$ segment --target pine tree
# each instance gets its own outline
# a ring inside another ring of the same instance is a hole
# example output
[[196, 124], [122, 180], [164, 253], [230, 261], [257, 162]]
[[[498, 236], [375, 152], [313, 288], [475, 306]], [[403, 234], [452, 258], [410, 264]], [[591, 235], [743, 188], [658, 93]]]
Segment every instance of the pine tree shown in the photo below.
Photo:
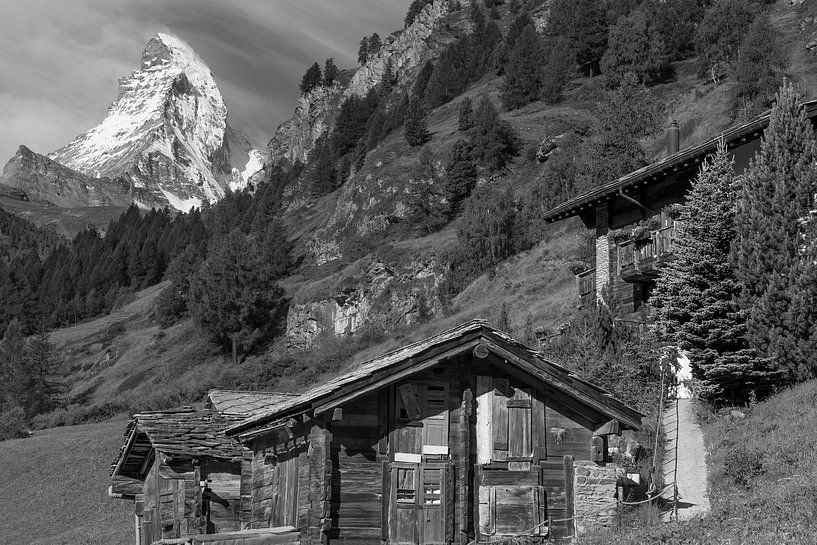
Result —
[[411, 147], [423, 145], [431, 138], [427, 125], [427, 113], [421, 101], [415, 99], [410, 102], [405, 118], [404, 133], [407, 142]]
[[303, 77], [300, 86], [301, 93], [304, 94], [321, 85], [322, 81], [322, 76], [320, 67], [316, 61], [307, 71]]
[[378, 33], [373, 33], [368, 40], [368, 56], [370, 57], [378, 53], [382, 46], [382, 42], [380, 37]]
[[276, 249], [255, 238], [248, 237], [237, 229], [226, 236], [201, 266], [198, 274], [191, 283], [191, 311], [197, 324], [204, 329], [211, 339], [225, 347], [231, 346], [235, 360], [239, 347], [246, 350], [256, 345], [268, 335], [275, 325], [273, 318], [281, 291], [276, 282], [282, 269], [280, 260], [269, 260], [267, 253]]
[[337, 79], [339, 75], [339, 71], [337, 67], [334, 62], [334, 58], [329, 58], [325, 60], [325, 65], [323, 73], [323, 85], [328, 87], [334, 84]]
[[491, 171], [496, 171], [505, 167], [512, 157], [518, 155], [519, 149], [519, 138], [512, 126], [507, 122], [501, 119], [498, 112], [489, 98], [483, 95], [473, 113], [473, 126], [468, 132], [472, 160]]
[[782, 79], [787, 64], [787, 60], [779, 44], [780, 40], [780, 34], [770, 23], [766, 15], [759, 15], [754, 21], [741, 42], [733, 72], [737, 83], [735, 94], [736, 102], [741, 103], [745, 107], [750, 103], [757, 103], [757, 106], [766, 107], [772, 103], [776, 91]]
[[464, 97], [460, 102], [458, 113], [458, 131], [467, 131], [474, 127], [474, 117], [473, 102], [470, 97]]
[[598, 75], [600, 71], [600, 62], [607, 45], [607, 28], [606, 3], [595, 0], [555, 0], [551, 6], [549, 13], [547, 32], [550, 37], [563, 37], [571, 44], [575, 57], [575, 63], [582, 74], [590, 76]]
[[815, 323], [794, 324], [787, 321], [793, 302], [802, 296], [797, 292], [797, 274], [803, 250], [802, 222], [809, 214], [817, 188], [817, 170], [813, 167], [817, 156], [812, 125], [799, 104], [801, 97], [790, 84], [780, 90], [759, 150], [745, 174], [739, 202], [738, 231], [733, 251], [737, 275], [742, 285], [742, 303], [748, 310], [748, 339], [764, 361], [787, 373], [787, 381], [803, 377], [803, 367], [814, 365], [800, 360], [798, 349], [803, 340], [803, 328], [814, 329]]
[[541, 40], [533, 26], [529, 25], [524, 28], [510, 52], [510, 57], [502, 84], [501, 95], [504, 106], [509, 110], [516, 109], [539, 99], [543, 83], [543, 77], [541, 61], [543, 49]]
[[471, 157], [469, 144], [463, 140], [458, 140], [453, 147], [450, 159], [446, 169], [445, 195], [450, 207], [450, 215], [454, 217], [460, 210], [462, 201], [468, 197], [476, 184], [477, 174], [476, 167]]
[[425, 146], [421, 150], [419, 160], [413, 171], [409, 194], [408, 205], [410, 210], [409, 219], [412, 226], [424, 234], [434, 233], [446, 223], [445, 207], [442, 202], [442, 189], [436, 167], [434, 157], [429, 147]]
[[601, 61], [601, 69], [608, 82], [615, 86], [619, 84], [623, 76], [628, 73], [634, 74], [640, 82], [648, 85], [657, 82], [666, 65], [666, 58], [664, 52], [664, 45], [658, 32], [652, 26], [645, 12], [641, 10], [637, 10], [628, 16], [620, 17], [616, 24], [609, 29], [608, 46]]
[[368, 37], [364, 36], [361, 41], [359, 46], [358, 55], [358, 62], [361, 66], [365, 65], [368, 59], [369, 49]]
[[553, 104], [561, 100], [563, 96], [563, 91], [570, 78], [571, 74], [575, 74], [575, 66], [572, 60], [571, 53], [572, 49], [568, 41], [560, 36], [551, 40], [547, 49], [546, 63], [543, 69], [541, 96], [544, 101], [549, 104]]
[[654, 310], [654, 327], [661, 339], [687, 352], [694, 376], [701, 382], [703, 396], [721, 402], [738, 403], [747, 401], [751, 392], [760, 395], [768, 393], [779, 375], [757, 362], [756, 354], [746, 341], [746, 310], [740, 307], [738, 299], [742, 288], [730, 263], [731, 244], [736, 232], [737, 179], [725, 144], [721, 142], [714, 157], [704, 163], [688, 194], [679, 219], [681, 227], [675, 236], [674, 249], [675, 259], [666, 264], [662, 270], [651, 299]]
[[25, 373], [26, 377], [25, 400], [24, 408], [29, 416], [45, 413], [57, 407], [60, 402], [59, 397], [64, 391], [63, 383], [58, 379], [61, 371], [62, 361], [55, 347], [50, 341], [48, 332], [42, 331], [27, 340], [25, 353], [26, 365]]

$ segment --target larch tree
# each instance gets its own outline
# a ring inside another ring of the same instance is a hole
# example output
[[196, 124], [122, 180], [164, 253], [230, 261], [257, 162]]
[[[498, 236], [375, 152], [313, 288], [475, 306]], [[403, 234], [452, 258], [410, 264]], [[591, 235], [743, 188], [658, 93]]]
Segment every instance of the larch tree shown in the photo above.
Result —
[[316, 61], [307, 71], [302, 78], [300, 86], [301, 93], [305, 94], [322, 84], [323, 79], [320, 67]]
[[619, 84], [622, 77], [628, 73], [633, 73], [640, 82], [648, 85], [657, 81], [666, 65], [666, 57], [664, 53], [664, 46], [660, 34], [652, 25], [645, 12], [640, 10], [636, 10], [628, 16], [620, 17], [616, 23], [609, 29], [608, 46], [601, 61], [601, 69], [607, 80], [614, 86]]
[[539, 99], [543, 85], [543, 74], [542, 65], [543, 47], [541, 39], [532, 25], [527, 25], [522, 31], [511, 50], [501, 90], [502, 101], [506, 109], [510, 110], [519, 108]]
[[741, 285], [730, 262], [731, 244], [735, 236], [737, 181], [732, 162], [722, 141], [715, 155], [704, 162], [681, 209], [679, 230], [674, 241], [675, 258], [663, 267], [651, 299], [654, 328], [660, 339], [687, 352], [695, 379], [699, 379], [704, 397], [721, 402], [742, 402], [747, 400], [752, 392], [760, 396], [769, 392], [779, 375], [760, 362], [746, 340], [746, 310], [739, 305]]
[[[238, 348], [248, 349], [254, 346], [268, 334], [274, 324], [274, 315], [281, 293], [277, 281], [284, 267], [285, 259], [283, 255], [275, 255], [277, 251], [287, 247], [284, 242], [271, 235], [248, 237], [237, 228], [226, 236], [201, 266], [197, 275], [191, 282], [190, 307], [195, 321], [214, 341], [226, 347], [232, 346], [233, 358], [237, 359]], [[281, 230], [271, 225], [270, 230]]]
[[786, 373], [788, 382], [812, 376], [814, 364], [803, 360], [801, 349], [817, 323], [792, 323], [792, 306], [801, 296], [798, 292], [798, 272], [802, 272], [801, 264], [810, 254], [803, 238], [803, 221], [809, 217], [817, 187], [815, 138], [812, 126], [800, 104], [801, 95], [789, 84], [780, 89], [758, 152], [752, 161], [744, 177], [737, 217], [737, 235], [733, 249], [733, 259], [742, 288], [742, 303], [748, 311], [748, 340], [764, 361]]
[[329, 58], [325, 60], [325, 65], [323, 73], [323, 86], [332, 86], [337, 79], [339, 75], [339, 70], [336, 65], [333, 58]]
[[405, 116], [404, 132], [405, 138], [408, 144], [413, 147], [422, 145], [429, 141], [431, 136], [428, 130], [427, 119], [427, 113], [421, 100], [417, 99], [412, 99]]

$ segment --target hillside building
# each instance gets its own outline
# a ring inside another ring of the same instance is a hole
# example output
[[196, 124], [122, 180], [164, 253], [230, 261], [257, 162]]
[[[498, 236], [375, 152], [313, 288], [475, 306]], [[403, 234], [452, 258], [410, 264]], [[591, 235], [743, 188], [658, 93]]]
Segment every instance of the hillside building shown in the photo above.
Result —
[[[769, 122], [769, 111], [753, 120], [727, 130], [720, 135], [700, 144], [679, 151], [680, 132], [676, 123], [671, 126], [667, 135], [668, 153], [667, 157], [620, 178], [601, 185], [561, 204], [546, 213], [544, 219], [550, 223], [577, 215], [588, 228], [595, 231], [595, 266], [577, 276], [579, 305], [601, 298], [602, 289], [607, 288], [633, 322], [646, 323], [646, 304], [662, 265], [673, 258], [673, 241], [677, 226], [674, 204], [683, 203], [704, 159], [715, 152], [719, 140], [723, 138], [733, 159], [736, 173], [741, 174], [748, 168], [750, 160], [759, 149], [762, 135]], [[817, 126], [817, 101], [810, 101], [803, 105], [808, 118]]]
[[[209, 410], [185, 413], [150, 413], [158, 416], [137, 415], [126, 432], [127, 439], [113, 472], [114, 481], [127, 476], [137, 499], [141, 489], [143, 526], [149, 502], [157, 497], [149, 479], [186, 479], [172, 490], [185, 490], [184, 508], [178, 503], [175, 513], [184, 513], [188, 520], [178, 525], [190, 535], [151, 534], [160, 544], [203, 543], [236, 544], [298, 543], [306, 544], [462, 544], [497, 540], [503, 537], [530, 536], [534, 542], [569, 537], [591, 526], [614, 524], [617, 506], [615, 495], [622, 472], [609, 449], [611, 437], [640, 427], [642, 415], [598, 388], [481, 321], [472, 321], [365, 363], [298, 396], [286, 396], [252, 405], [252, 413], [241, 418], [218, 410], [232, 406], [234, 411], [250, 410], [211, 392]], [[228, 477], [230, 495], [208, 482], [209, 488], [227, 501], [230, 516], [213, 522], [214, 505], [199, 504], [200, 485], [216, 462]], [[206, 439], [194, 443], [191, 429], [172, 437], [153, 431], [147, 420], [160, 421], [164, 430], [181, 414], [185, 414], [208, 430]], [[216, 534], [203, 533], [202, 511], [208, 512]], [[152, 519], [171, 520], [160, 512]]]

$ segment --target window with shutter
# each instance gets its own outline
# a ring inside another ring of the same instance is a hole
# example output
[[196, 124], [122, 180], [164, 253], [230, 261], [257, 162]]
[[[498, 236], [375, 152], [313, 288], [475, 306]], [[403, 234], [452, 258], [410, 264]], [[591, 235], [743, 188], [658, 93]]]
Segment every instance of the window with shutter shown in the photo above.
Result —
[[508, 469], [514, 471], [529, 471], [532, 463], [545, 458], [545, 412], [544, 404], [532, 394], [530, 388], [512, 385], [506, 378], [478, 376], [477, 384], [477, 462], [482, 465], [495, 462], [508, 464]]
[[418, 463], [422, 461], [444, 458], [449, 455], [449, 412], [448, 407], [449, 387], [447, 383], [426, 384], [413, 382], [398, 385], [395, 400], [395, 460]]

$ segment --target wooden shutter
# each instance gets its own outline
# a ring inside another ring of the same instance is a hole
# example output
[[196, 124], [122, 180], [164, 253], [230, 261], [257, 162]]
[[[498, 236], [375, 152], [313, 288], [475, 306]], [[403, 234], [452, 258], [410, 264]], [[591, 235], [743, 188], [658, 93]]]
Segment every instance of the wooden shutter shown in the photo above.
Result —
[[448, 455], [449, 435], [448, 400], [448, 384], [435, 384], [421, 385], [421, 395], [423, 423], [422, 442], [422, 454], [427, 455]]
[[[529, 388], [512, 388], [506, 378], [481, 376], [477, 378], [478, 407], [477, 424], [477, 461], [481, 464], [496, 462], [507, 462], [509, 471], [530, 471], [532, 462], [544, 456], [544, 423], [544, 405], [532, 396]], [[533, 410], [535, 406], [537, 415], [534, 420]], [[538, 438], [534, 442], [534, 430]]]

